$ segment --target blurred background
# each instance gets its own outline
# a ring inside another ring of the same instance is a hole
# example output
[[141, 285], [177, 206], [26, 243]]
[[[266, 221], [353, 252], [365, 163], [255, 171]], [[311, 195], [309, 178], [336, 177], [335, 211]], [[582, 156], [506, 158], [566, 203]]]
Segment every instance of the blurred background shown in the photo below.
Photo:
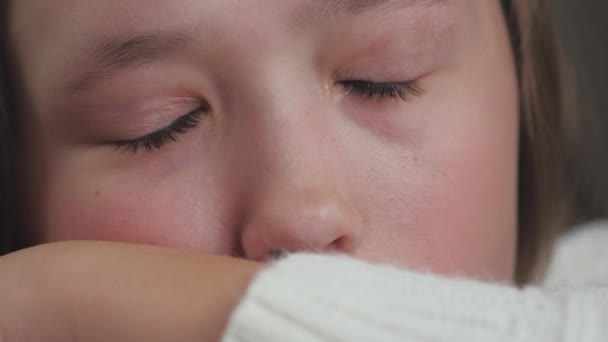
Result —
[[558, 33], [561, 37], [566, 56], [575, 72], [580, 109], [580, 137], [581, 145], [576, 156], [577, 160], [573, 167], [576, 172], [572, 178], [578, 191], [575, 195], [574, 224], [602, 218], [608, 218], [608, 0], [548, 0], [552, 4]]

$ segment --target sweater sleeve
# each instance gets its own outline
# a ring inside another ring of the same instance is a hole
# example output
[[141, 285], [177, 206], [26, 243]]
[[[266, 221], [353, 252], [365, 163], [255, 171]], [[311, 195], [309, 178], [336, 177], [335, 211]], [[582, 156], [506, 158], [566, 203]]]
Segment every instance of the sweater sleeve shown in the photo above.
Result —
[[294, 254], [269, 266], [266, 270], [260, 273], [233, 314], [223, 338], [223, 342], [276, 341], [305, 342], [421, 341], [472, 342], [476, 341], [543, 342], [567, 341], [578, 342], [608, 342], [608, 288], [603, 285], [581, 285], [562, 287], [518, 289], [510, 286], [483, 283], [462, 279], [449, 279], [430, 274], [421, 274], [383, 265], [373, 265], [344, 256], [327, 256], [308, 254]]

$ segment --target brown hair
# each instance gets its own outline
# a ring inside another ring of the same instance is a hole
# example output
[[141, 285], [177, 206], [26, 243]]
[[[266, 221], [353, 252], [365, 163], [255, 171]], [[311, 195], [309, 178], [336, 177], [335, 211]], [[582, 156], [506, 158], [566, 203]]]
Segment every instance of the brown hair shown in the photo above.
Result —
[[0, 255], [16, 250], [25, 246], [23, 239], [24, 227], [20, 224], [18, 186], [17, 168], [19, 133], [20, 129], [16, 112], [17, 104], [13, 76], [10, 61], [10, 52], [8, 48], [9, 35], [8, 24], [8, 1], [0, 1], [0, 21], [4, 27], [0, 27]]
[[[551, 25], [548, 8], [543, 0], [501, 0], [510, 31], [518, 73], [521, 104], [519, 183], [518, 254], [516, 281], [521, 284], [532, 279], [536, 266], [546, 259], [555, 238], [560, 229], [563, 216], [562, 168], [561, 155], [565, 138], [560, 69], [560, 58]], [[20, 209], [18, 169], [19, 125], [16, 79], [12, 74], [7, 26], [0, 29], [0, 255], [27, 246], [26, 232], [30, 231], [25, 225]], [[8, 1], [0, 2], [0, 23], [7, 23]]]
[[544, 0], [513, 0], [503, 2], [509, 23], [518, 71], [520, 94], [520, 107], [521, 117], [518, 204], [519, 213], [518, 222], [518, 255], [516, 281], [522, 284], [540, 276], [545, 265], [548, 260], [556, 237], [563, 229], [566, 217], [566, 202], [565, 185], [563, 177], [565, 154], [570, 136], [567, 131], [568, 125], [573, 121], [567, 120], [563, 90], [563, 66], [562, 59], [550, 18], [550, 10]]

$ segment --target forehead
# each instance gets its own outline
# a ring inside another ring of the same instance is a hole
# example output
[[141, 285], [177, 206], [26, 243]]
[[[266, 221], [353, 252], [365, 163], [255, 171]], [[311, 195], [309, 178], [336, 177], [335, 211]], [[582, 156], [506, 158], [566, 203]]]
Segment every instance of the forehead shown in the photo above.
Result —
[[393, 13], [419, 12], [423, 9], [440, 8], [460, 0], [270, 0], [250, 0], [245, 2], [238, 0], [115, 0], [93, 1], [63, 0], [21, 0], [12, 2], [10, 25], [13, 36], [25, 39], [29, 36], [34, 36], [40, 40], [41, 36], [58, 36], [69, 33], [111, 33], [116, 30], [161, 28], [178, 22], [196, 25], [219, 26], [223, 29], [230, 27], [240, 27], [255, 23], [259, 25], [273, 23], [284, 28], [292, 26], [294, 22], [312, 20], [323, 16], [327, 17], [338, 14], [359, 14], [370, 12], [386, 15]]
[[[459, 13], [467, 13], [463, 5], [477, 1], [453, 0], [219, 0], [115, 0], [93, 1], [65, 0], [19, 0], [12, 3], [10, 26], [17, 57], [23, 65], [24, 78], [48, 89], [55, 88], [52, 84], [41, 84], [42, 80], [50, 80], [66, 77], [65, 69], [72, 70], [86, 63], [87, 51], [93, 50], [91, 46], [110, 37], [133, 35], [150, 32], [159, 33], [179, 30], [188, 32], [189, 36], [198, 35], [204, 47], [207, 39], [220, 37], [241, 44], [249, 44], [253, 48], [262, 41], [282, 41], [306, 30], [319, 30], [326, 26], [331, 26], [338, 20], [358, 17], [367, 19], [354, 22], [348, 21], [352, 26], [381, 25], [390, 17], [397, 17], [405, 23], [444, 21], [446, 13], [455, 12], [454, 8], [459, 8]], [[433, 13], [445, 15], [429, 15]]]
[[[388, 12], [398, 9], [410, 9], [430, 7], [458, 2], [460, 0], [269, 0], [250, 0], [245, 2], [237, 0], [209, 0], [205, 1], [191, 0], [116, 0], [94, 1], [62, 0], [20, 0], [11, 3], [11, 12], [17, 23], [28, 24], [33, 20], [38, 25], [51, 24], [60, 25], [72, 18], [78, 18], [79, 24], [94, 23], [114, 24], [119, 23], [123, 24], [130, 23], [124, 19], [136, 20], [135, 24], [154, 24], [160, 13], [164, 19], [170, 19], [176, 15], [181, 17], [185, 15], [194, 18], [204, 15], [206, 20], [212, 18], [217, 19], [235, 17], [244, 14], [252, 18], [259, 16], [272, 16], [276, 14], [286, 14], [290, 12], [297, 14], [304, 12], [342, 12], [359, 13], [374, 9]], [[24, 28], [19, 26], [17, 30]]]

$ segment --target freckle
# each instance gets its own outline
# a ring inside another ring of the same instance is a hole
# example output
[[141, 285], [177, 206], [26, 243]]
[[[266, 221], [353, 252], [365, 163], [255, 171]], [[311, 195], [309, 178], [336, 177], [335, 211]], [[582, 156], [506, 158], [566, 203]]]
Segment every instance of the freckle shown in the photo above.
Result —
[[95, 197], [100, 197], [101, 193], [98, 189], [96, 192], [95, 190]]

